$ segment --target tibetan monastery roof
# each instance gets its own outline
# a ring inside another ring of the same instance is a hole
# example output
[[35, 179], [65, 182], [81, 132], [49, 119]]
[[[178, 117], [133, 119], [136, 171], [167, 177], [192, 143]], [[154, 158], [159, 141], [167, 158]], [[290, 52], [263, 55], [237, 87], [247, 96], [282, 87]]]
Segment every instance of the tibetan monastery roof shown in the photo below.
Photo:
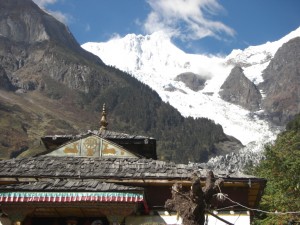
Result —
[[108, 130], [103, 130], [99, 131], [93, 130], [95, 131], [88, 131], [91, 133], [98, 135], [103, 138], [112, 139], [143, 139], [155, 139], [151, 137], [149, 137], [138, 135], [133, 135], [124, 133], [116, 132]]
[[101, 182], [96, 180], [84, 180], [76, 179], [78, 180], [70, 179], [54, 179], [50, 180], [44, 181], [39, 181], [27, 183], [23, 183], [4, 185], [0, 185], [0, 191], [11, 191], [15, 190], [22, 191], [72, 191], [95, 192], [110, 192], [115, 191], [113, 192], [136, 191], [142, 191], [144, 188], [137, 187], [120, 185], [118, 184]]
[[[144, 157], [157, 159], [156, 152], [156, 141], [154, 138], [145, 136], [133, 135], [117, 132], [107, 130], [103, 130], [99, 131], [95, 130], [93, 131], [88, 131], [88, 132], [75, 135], [51, 135], [45, 136], [41, 138], [47, 150], [37, 155], [44, 154], [48, 152], [56, 149], [60, 146], [64, 144], [90, 136], [95, 135], [100, 137], [114, 142], [117, 144], [121, 145], [127, 149], [129, 148], [128, 144], [131, 145], [148, 146], [149, 149], [143, 151], [148, 152]], [[135, 153], [143, 155], [142, 152], [135, 152]], [[133, 150], [132, 148], [128, 150]]]
[[41, 138], [44, 139], [50, 139], [50, 138], [54, 140], [59, 139], [69, 139], [67, 140], [79, 139], [87, 136], [92, 134], [93, 135], [97, 135], [103, 138], [108, 139], [127, 139], [138, 140], [151, 139], [155, 139], [151, 137], [142, 136], [138, 135], [134, 135], [123, 133], [107, 130], [100, 130], [102, 131], [94, 130], [93, 131], [89, 130], [89, 131], [75, 135], [70, 134], [62, 135], [48, 135]]
[[[205, 178], [208, 171], [195, 164], [176, 164], [172, 162], [168, 162], [142, 158], [99, 158], [75, 157], [37, 156], [39, 157], [34, 157], [19, 159], [13, 159], [0, 161], [0, 177], [21, 178], [62, 178], [85, 179], [141, 179], [139, 180], [152, 179], [181, 179], [185, 180], [190, 178], [192, 174], [196, 174], [201, 177]], [[220, 171], [218, 172], [214, 171], [215, 177], [232, 178], [249, 178], [249, 176], [234, 174], [224, 174]]]

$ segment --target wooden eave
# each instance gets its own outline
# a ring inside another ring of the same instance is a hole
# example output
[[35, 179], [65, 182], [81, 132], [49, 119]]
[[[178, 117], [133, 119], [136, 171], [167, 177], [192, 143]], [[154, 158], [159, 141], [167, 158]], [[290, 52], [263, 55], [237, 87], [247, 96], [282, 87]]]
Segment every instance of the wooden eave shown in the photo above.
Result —
[[[78, 179], [82, 180], [89, 179], [118, 184], [145, 187], [170, 187], [176, 182], [181, 183], [187, 187], [191, 185], [191, 175], [196, 174], [200, 178], [203, 185], [208, 171], [196, 165], [187, 165], [142, 158], [107, 158], [69, 157], [39, 156], [39, 157], [0, 161], [0, 166], [2, 169], [0, 172], [0, 184], [20, 182], [27, 182], [40, 181], [52, 179]], [[257, 206], [262, 194], [262, 192], [266, 184], [266, 180], [249, 176], [244, 176], [232, 174], [228, 175], [215, 172], [215, 178], [224, 178], [224, 187], [228, 190], [239, 190], [247, 195], [247, 203], [249, 207]]]
[[[251, 179], [251, 188], [248, 183], [250, 179], [225, 179], [223, 187], [226, 188], [247, 188], [248, 192], [248, 201], [249, 207], [255, 207], [259, 202], [266, 184], [266, 179], [259, 179]], [[152, 186], [167, 186], [171, 187], [175, 183], [180, 183], [184, 186], [190, 186], [192, 182], [188, 179], [146, 179], [148, 178], [140, 179], [128, 179], [130, 178], [125, 179], [103, 178], [98, 178], [97, 181], [101, 182], [114, 183], [120, 185], [127, 185], [143, 187]], [[0, 184], [4, 184], [21, 182], [25, 182], [46, 181], [50, 179], [50, 178], [41, 177], [37, 178], [30, 177], [24, 178], [26, 177], [20, 178], [6, 178], [0, 177]], [[205, 183], [204, 178], [201, 183], [203, 187]], [[59, 178], [62, 179], [68, 179], [66, 178]], [[84, 180], [86, 179], [81, 179]]]

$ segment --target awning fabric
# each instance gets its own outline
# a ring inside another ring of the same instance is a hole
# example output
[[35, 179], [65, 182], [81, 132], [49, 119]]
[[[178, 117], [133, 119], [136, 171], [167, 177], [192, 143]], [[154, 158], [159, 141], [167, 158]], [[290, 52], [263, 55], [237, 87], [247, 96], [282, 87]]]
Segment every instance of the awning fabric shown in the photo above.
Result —
[[135, 203], [144, 201], [143, 195], [134, 193], [110, 192], [76, 192], [72, 193], [60, 192], [0, 192], [0, 203], [11, 202], [59, 202], [57, 203], [66, 202], [122, 202]]

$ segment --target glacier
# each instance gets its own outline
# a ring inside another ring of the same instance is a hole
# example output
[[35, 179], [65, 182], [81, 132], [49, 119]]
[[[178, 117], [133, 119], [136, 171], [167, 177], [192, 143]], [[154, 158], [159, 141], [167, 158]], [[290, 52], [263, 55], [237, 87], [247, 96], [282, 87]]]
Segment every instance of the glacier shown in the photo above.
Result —
[[[281, 46], [292, 38], [300, 36], [300, 27], [277, 41], [271, 42], [256, 46], [250, 46], [244, 50], [236, 49], [226, 56], [195, 54], [190, 54], [186, 53], [174, 45], [169, 37], [161, 32], [156, 32], [150, 35], [143, 35], [129, 34], [124, 37], [117, 37], [105, 42], [89, 42], [82, 45], [84, 49], [100, 57], [104, 63], [115, 67], [130, 74], [141, 82], [146, 84], [156, 91], [164, 102], [167, 102], [178, 110], [183, 116], [196, 118], [201, 117], [209, 118], [222, 126], [226, 134], [233, 136], [241, 141], [246, 147], [247, 151], [259, 152], [265, 143], [274, 140], [277, 134], [282, 128], [274, 126], [261, 116], [264, 111], [251, 112], [241, 107], [222, 100], [219, 96], [220, 87], [226, 79], [234, 65], [240, 65], [243, 69], [246, 76], [257, 85], [263, 81], [262, 72], [266, 68], [276, 52]], [[187, 72], [193, 72], [206, 80], [204, 89], [196, 92], [187, 87], [183, 82], [174, 80], [178, 75]]]

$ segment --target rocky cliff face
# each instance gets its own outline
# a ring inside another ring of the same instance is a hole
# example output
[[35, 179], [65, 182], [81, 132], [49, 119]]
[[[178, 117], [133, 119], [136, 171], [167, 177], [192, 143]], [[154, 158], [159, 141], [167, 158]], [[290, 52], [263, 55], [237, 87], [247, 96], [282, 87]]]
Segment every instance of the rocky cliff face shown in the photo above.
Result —
[[[98, 64], [102, 64], [100, 59], [82, 49], [69, 31], [67, 27], [43, 11], [30, 0], [13, 0], [9, 1], [0, 1], [0, 62], [7, 75], [10, 79], [13, 86], [17, 89], [22, 89], [31, 90], [47, 88], [43, 76], [49, 76], [55, 80], [66, 84], [69, 88], [78, 89], [84, 92], [93, 87], [94, 82], [90, 81], [94, 73], [93, 69], [87, 69], [86, 62], [89, 60]], [[61, 66], [57, 67], [58, 63]]]
[[29, 0], [25, 0], [21, 1], [17, 0], [11, 0], [7, 1], [0, 1], [0, 33], [2, 37], [5, 37], [12, 41], [33, 44], [37, 42], [50, 41], [48, 40], [54, 41], [63, 45], [71, 48], [75, 48], [79, 49], [78, 44], [66, 26], [58, 21], [50, 15], [41, 10], [39, 7]]
[[0, 64], [0, 89], [7, 90], [11, 90], [12, 88], [11, 82], [10, 82], [9, 78], [8, 78], [6, 73], [3, 67]]
[[264, 82], [259, 86], [264, 92], [266, 96], [262, 102], [262, 106], [273, 122], [280, 125], [284, 124], [300, 112], [300, 63], [300, 37], [291, 40], [285, 44], [278, 50], [268, 66], [263, 73]]
[[244, 75], [242, 67], [236, 66], [231, 71], [229, 75], [221, 87], [221, 91], [219, 93], [222, 99], [231, 103], [239, 105], [251, 111], [255, 111], [259, 109], [261, 100], [261, 95], [259, 91], [255, 85]]

